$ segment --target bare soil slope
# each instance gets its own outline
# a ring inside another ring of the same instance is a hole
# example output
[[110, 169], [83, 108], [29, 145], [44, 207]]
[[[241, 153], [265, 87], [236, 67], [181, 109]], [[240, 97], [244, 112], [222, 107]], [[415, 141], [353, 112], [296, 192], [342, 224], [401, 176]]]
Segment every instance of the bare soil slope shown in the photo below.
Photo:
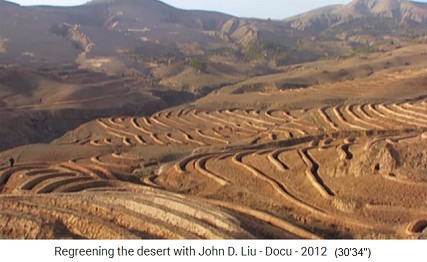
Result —
[[[214, 94], [191, 105], [161, 111], [148, 117], [124, 116], [97, 119], [69, 132], [49, 145], [30, 145], [3, 152], [2, 159], [14, 156], [19, 164], [12, 168], [2, 167], [0, 175], [2, 215], [5, 221], [1, 233], [3, 237], [24, 238], [273, 238], [425, 238], [427, 213], [426, 142], [427, 127], [426, 70], [421, 67], [391, 72], [385, 72], [354, 80], [294, 89], [230, 94]], [[31, 221], [32, 227], [22, 227]], [[263, 105], [256, 104], [262, 98]]]

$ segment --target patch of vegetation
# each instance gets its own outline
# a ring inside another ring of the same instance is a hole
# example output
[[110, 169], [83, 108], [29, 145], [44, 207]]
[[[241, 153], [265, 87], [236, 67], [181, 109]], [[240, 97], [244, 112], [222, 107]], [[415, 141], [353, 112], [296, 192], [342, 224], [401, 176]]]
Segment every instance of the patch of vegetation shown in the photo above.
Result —
[[285, 52], [281, 54], [276, 57], [276, 65], [279, 66], [283, 66], [289, 64], [290, 58], [290, 54], [286, 52]]
[[182, 61], [185, 57], [179, 50], [177, 46], [173, 43], [162, 43], [158, 44], [152, 43], [144, 43], [144, 46], [137, 47], [133, 49], [120, 48], [116, 50], [120, 57], [126, 61], [132, 63], [138, 64], [151, 63], [166, 64], [170, 61]]
[[415, 43], [426, 43], [427, 41], [427, 35], [424, 33], [421, 34], [417, 33], [414, 33], [410, 34], [406, 34], [405, 36], [405, 40], [408, 41]]
[[[358, 55], [363, 54], [367, 54], [376, 52], [380, 52], [381, 50], [380, 45], [383, 43], [377, 42], [376, 44], [372, 45], [367, 45], [369, 44], [363, 45], [354, 46], [352, 51], [349, 53], [336, 57], [330, 57], [333, 58], [343, 58], [345, 59], [352, 58]], [[323, 59], [326, 60], [327, 60], [327, 58]]]
[[214, 48], [207, 50], [207, 54], [209, 55], [226, 56], [240, 57], [241, 55], [240, 51], [232, 48], [230, 47], [225, 47], [226, 46], [222, 47]]
[[333, 56], [327, 53], [324, 53], [320, 58], [320, 60], [326, 61], [336, 59], [336, 56]]
[[194, 57], [189, 60], [189, 65], [192, 67], [196, 68], [196, 69], [204, 71], [205, 70], [207, 66], [205, 62], [201, 59], [196, 57]]
[[292, 49], [291, 50], [284, 52], [282, 52], [274, 57], [276, 61], [276, 65], [279, 66], [284, 66], [299, 63], [313, 61], [320, 59], [320, 55], [315, 52], [316, 51], [306, 49], [302, 50]]
[[147, 168], [139, 168], [134, 170], [132, 174], [132, 176], [133, 176], [141, 180], [142, 180], [147, 177], [154, 176], [155, 174], [155, 168], [151, 167]]
[[378, 46], [374, 45], [370, 46], [372, 45], [367, 45], [360, 47], [355, 50], [356, 53], [368, 53], [377, 52], [379, 51]]
[[245, 53], [245, 58], [250, 61], [261, 57], [275, 57], [281, 55], [282, 55], [287, 52], [288, 48], [283, 44], [282, 43], [259, 40], [256, 40], [251, 43]]

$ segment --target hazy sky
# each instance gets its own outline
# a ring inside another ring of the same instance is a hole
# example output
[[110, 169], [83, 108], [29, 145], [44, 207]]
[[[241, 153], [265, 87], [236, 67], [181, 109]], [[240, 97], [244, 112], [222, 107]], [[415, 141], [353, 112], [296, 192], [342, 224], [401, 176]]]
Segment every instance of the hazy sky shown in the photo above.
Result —
[[[254, 17], [263, 18], [282, 19], [294, 15], [319, 7], [334, 4], [345, 4], [351, 2], [351, 0], [161, 0], [164, 2], [179, 8], [188, 9], [213, 10], [222, 12], [237, 16], [246, 17]], [[18, 3], [22, 5], [38, 5], [42, 4], [49, 5], [79, 5], [88, 2], [87, 0], [7, 0], [9, 1]], [[427, 2], [427, 0], [417, 0], [420, 2]]]

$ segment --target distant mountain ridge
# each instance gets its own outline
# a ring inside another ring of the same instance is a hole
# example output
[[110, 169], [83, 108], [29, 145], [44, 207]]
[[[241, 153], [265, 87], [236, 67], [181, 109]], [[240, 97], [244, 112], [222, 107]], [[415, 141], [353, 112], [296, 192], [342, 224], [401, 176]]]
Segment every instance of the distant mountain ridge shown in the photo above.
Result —
[[383, 18], [390, 19], [396, 22], [400, 23], [416, 25], [427, 25], [427, 3], [416, 2], [401, 0], [355, 0], [346, 5], [334, 5], [318, 9], [289, 18], [284, 21], [290, 22], [292, 27], [301, 30], [306, 30], [310, 29], [314, 30], [325, 29], [333, 25], [360, 18]]
[[69, 7], [36, 6], [25, 7], [0, 0], [0, 58], [3, 63], [28, 64], [38, 66], [42, 64], [62, 64], [73, 63], [80, 67], [120, 74], [130, 68], [139, 72], [146, 73], [160, 64], [179, 63], [189, 65], [191, 60], [196, 57], [200, 65], [200, 61], [209, 62], [212, 56], [221, 56], [223, 60], [257, 61], [268, 66], [283, 65], [319, 59], [324, 56], [339, 56], [347, 54], [356, 48], [366, 48], [376, 43], [390, 39], [399, 40], [409, 36], [423, 35], [427, 26], [427, 3], [423, 3], [399, 0], [356, 0], [346, 5], [334, 5], [321, 8], [281, 21], [240, 18], [218, 12], [181, 10], [156, 0], [95, 0], [81, 6]]

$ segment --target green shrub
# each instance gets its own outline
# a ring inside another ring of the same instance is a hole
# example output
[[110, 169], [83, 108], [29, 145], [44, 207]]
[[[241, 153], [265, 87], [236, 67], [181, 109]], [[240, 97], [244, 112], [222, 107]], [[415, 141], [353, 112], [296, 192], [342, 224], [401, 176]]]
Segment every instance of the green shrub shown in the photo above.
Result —
[[226, 56], [233, 56], [238, 57], [240, 56], [239, 51], [230, 47], [225, 47], [226, 46], [222, 47], [214, 48], [207, 50], [207, 54], [209, 55]]
[[199, 70], [205, 70], [206, 68], [206, 63], [201, 60], [201, 59], [194, 57], [192, 59], [191, 57], [189, 64], [190, 66], [195, 68]]
[[247, 49], [245, 53], [246, 59], [249, 60], [253, 60], [264, 56], [265, 57], [275, 57], [287, 52], [287, 47], [281, 43], [260, 40], [256, 40], [251, 43]]

